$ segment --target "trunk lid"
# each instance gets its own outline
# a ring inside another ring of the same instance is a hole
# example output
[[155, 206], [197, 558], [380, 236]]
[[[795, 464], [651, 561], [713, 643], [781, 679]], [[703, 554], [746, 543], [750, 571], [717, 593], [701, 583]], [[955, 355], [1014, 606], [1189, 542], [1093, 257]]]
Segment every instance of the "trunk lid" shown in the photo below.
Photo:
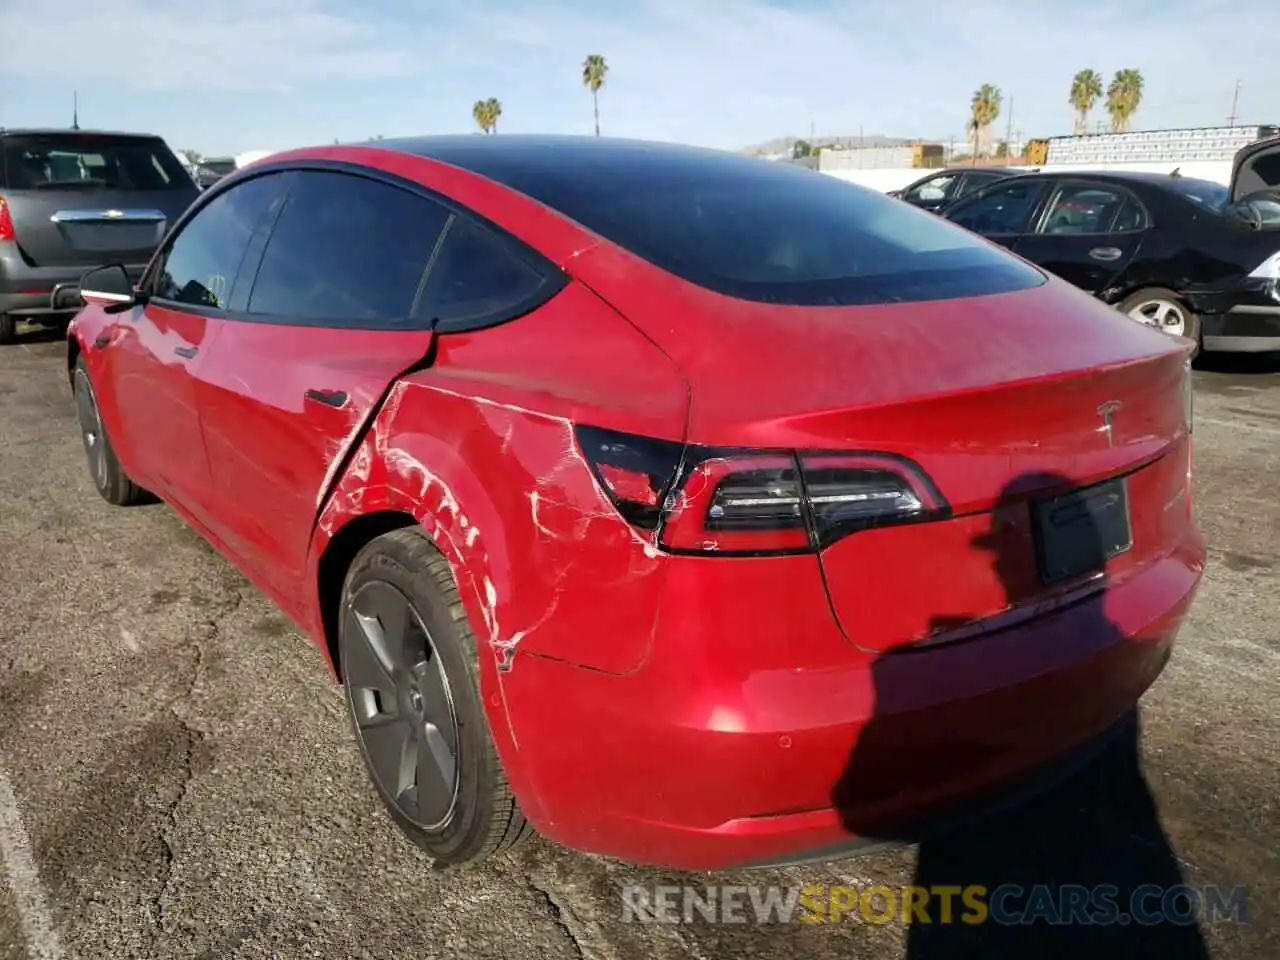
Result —
[[[945, 519], [857, 532], [824, 548], [819, 559], [836, 618], [852, 643], [875, 652], [917, 642], [996, 615], [1056, 601], [1089, 580], [1088, 571], [1047, 584], [1040, 577], [1031, 501], [1125, 475], [1133, 545], [1106, 565], [1116, 577], [1166, 554], [1189, 520], [1175, 505], [1186, 484], [1186, 362], [1192, 345], [1142, 326], [1057, 279], [1020, 292], [951, 300], [848, 307], [783, 307], [730, 300], [680, 283], [661, 316], [648, 304], [650, 284], [620, 283], [617, 261], [594, 278], [609, 285], [611, 300], [676, 360], [692, 385], [689, 441], [716, 445], [888, 453], [913, 460], [940, 491], [950, 510]], [[1065, 503], [1053, 515], [1070, 516], [1098, 505]], [[600, 263], [581, 265], [584, 275], [603, 263], [608, 251], [590, 252]]]
[[110, 260], [133, 265], [148, 260], [170, 227], [198, 195], [197, 187], [164, 142], [157, 138], [60, 132], [43, 134], [12, 134], [0, 137], [0, 193], [5, 197], [18, 243], [28, 259], [36, 266], [93, 266]]
[[1280, 187], [1280, 135], [1259, 140], [1247, 145], [1235, 154], [1230, 185], [1230, 201], [1234, 203], [1255, 192]]

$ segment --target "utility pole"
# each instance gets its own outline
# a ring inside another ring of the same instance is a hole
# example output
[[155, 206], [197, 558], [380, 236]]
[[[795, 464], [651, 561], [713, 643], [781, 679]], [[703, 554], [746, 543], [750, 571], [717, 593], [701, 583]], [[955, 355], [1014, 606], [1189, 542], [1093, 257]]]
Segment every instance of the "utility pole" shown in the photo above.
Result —
[[1238, 104], [1238, 100], [1241, 87], [1241, 82], [1238, 78], [1234, 91], [1231, 112], [1228, 118], [1228, 126], [1234, 127], [1238, 118], [1237, 110]]
[[1009, 102], [1009, 109], [1005, 142], [1006, 146], [1006, 161], [1012, 154], [1012, 135], [1013, 129], [1012, 125], [1013, 119], [1013, 107], [1014, 101], [1011, 94]]
[[73, 90], [73, 119], [72, 130], [79, 130], [80, 128], [78, 121], [78, 91]]

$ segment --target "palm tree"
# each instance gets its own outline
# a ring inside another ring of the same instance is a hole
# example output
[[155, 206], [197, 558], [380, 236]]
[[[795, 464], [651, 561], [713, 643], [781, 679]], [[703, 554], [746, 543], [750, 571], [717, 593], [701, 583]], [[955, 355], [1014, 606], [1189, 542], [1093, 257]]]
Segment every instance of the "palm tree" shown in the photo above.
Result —
[[600, 134], [598, 102], [598, 93], [604, 84], [608, 68], [605, 58], [601, 55], [591, 54], [585, 59], [582, 65], [582, 79], [584, 84], [589, 90], [593, 98], [593, 105], [595, 128], [595, 134], [598, 138]]
[[473, 117], [484, 134], [496, 133], [497, 122], [501, 115], [502, 109], [500, 101], [494, 97], [476, 101], [473, 106]]
[[1002, 101], [1002, 94], [997, 86], [988, 83], [982, 85], [974, 94], [971, 101], [971, 113], [970, 128], [973, 134], [975, 145], [975, 156], [982, 152], [981, 149], [989, 140], [990, 125], [999, 117]]
[[1111, 118], [1113, 132], [1129, 132], [1132, 115], [1136, 112], [1141, 101], [1143, 89], [1143, 78], [1137, 69], [1127, 69], [1117, 70], [1107, 90], [1106, 109]]
[[1087, 132], [1088, 116], [1091, 111], [1103, 94], [1102, 78], [1097, 71], [1090, 69], [1078, 71], [1073, 79], [1070, 90], [1069, 103], [1076, 112], [1075, 133], [1080, 134]]

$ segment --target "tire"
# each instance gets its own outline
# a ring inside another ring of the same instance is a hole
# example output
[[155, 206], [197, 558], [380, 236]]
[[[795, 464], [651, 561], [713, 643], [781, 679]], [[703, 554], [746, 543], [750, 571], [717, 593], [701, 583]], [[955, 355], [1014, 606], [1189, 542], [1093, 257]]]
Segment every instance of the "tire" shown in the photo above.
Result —
[[17, 322], [15, 317], [5, 314], [0, 314], [0, 345], [9, 344], [14, 342], [16, 338], [16, 330]]
[[1169, 331], [1141, 316], [1168, 316], [1173, 313], [1182, 319], [1182, 332], [1178, 335], [1192, 341], [1195, 345], [1192, 356], [1197, 356], [1201, 348], [1201, 329], [1200, 318], [1191, 310], [1177, 293], [1166, 288], [1153, 288], [1136, 291], [1119, 304], [1117, 309], [1136, 321], [1147, 323], [1164, 332]]
[[[355, 557], [344, 581], [339, 624], [339, 658], [351, 725], [373, 785], [397, 826], [431, 857], [437, 869], [457, 868], [512, 849], [533, 833], [508, 785], [489, 731], [479, 687], [478, 642], [469, 627], [448, 564], [422, 531], [407, 527], [375, 538]], [[448, 762], [429, 758], [447, 756], [452, 760], [452, 778]], [[419, 789], [428, 779], [435, 789]]]
[[90, 477], [101, 497], [114, 506], [132, 506], [153, 501], [154, 497], [147, 491], [133, 482], [121, 466], [101, 419], [96, 398], [83, 356], [77, 358], [74, 374], [74, 391], [78, 420], [87, 458]]

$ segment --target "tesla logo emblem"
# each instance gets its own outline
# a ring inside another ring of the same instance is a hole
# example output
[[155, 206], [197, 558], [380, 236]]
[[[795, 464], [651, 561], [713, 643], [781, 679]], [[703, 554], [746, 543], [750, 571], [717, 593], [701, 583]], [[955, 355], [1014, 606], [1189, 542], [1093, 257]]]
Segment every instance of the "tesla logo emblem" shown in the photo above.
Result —
[[1097, 407], [1097, 411], [1103, 420], [1103, 425], [1098, 432], [1105, 433], [1107, 439], [1108, 447], [1114, 446], [1113, 435], [1113, 416], [1122, 406], [1121, 402], [1113, 400], [1103, 403]]

